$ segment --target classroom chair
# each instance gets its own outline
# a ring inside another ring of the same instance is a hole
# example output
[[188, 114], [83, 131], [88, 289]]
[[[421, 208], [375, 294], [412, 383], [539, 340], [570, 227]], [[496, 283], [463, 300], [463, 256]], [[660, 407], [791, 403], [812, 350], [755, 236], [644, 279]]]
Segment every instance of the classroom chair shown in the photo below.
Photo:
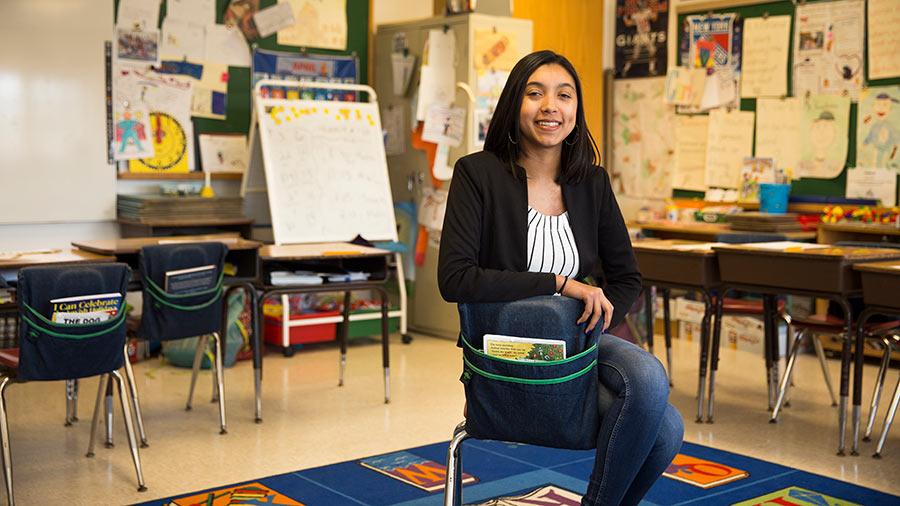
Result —
[[[865, 434], [864, 441], [870, 441], [871, 434], [878, 408], [878, 404], [883, 388], [885, 377], [890, 360], [892, 351], [900, 341], [900, 335], [895, 333], [890, 336], [883, 339], [884, 353], [882, 359], [877, 382], [873, 395], [872, 404], [870, 410], [870, 415]], [[889, 432], [895, 417], [898, 406], [900, 403], [900, 376], [898, 376], [891, 403], [889, 408], [885, 415], [881, 431], [873, 458], [880, 458]]]
[[[210, 337], [214, 343], [212, 370], [214, 385], [212, 402], [218, 402], [220, 434], [227, 434], [225, 411], [224, 386], [223, 339], [221, 335], [223, 312], [222, 297], [223, 293], [224, 263], [227, 247], [221, 242], [203, 242], [144, 246], [140, 253], [140, 267], [143, 286], [142, 314], [138, 334], [140, 338], [157, 341], [172, 340], [198, 336], [186, 409], [191, 411], [193, 395], [200, 366]], [[131, 394], [134, 402], [142, 443], [146, 445], [146, 434], [144, 430], [134, 375], [130, 365], [126, 360], [126, 371]], [[175, 290], [176, 275], [180, 286]]]
[[[125, 382], [118, 371], [127, 361], [124, 354], [125, 336], [125, 293], [132, 273], [128, 265], [115, 263], [69, 266], [47, 266], [23, 268], [18, 272], [19, 325], [19, 348], [0, 350], [0, 361], [6, 368], [0, 379], [0, 439], [6, 489], [9, 504], [14, 505], [11, 453], [5, 391], [14, 382], [68, 380], [99, 376], [98, 403], [95, 407], [87, 456], [92, 457], [99, 412], [100, 395], [115, 380], [120, 398], [129, 444], [137, 477], [139, 491], [146, 491], [128, 397], [125, 391]], [[99, 323], [69, 325], [53, 322], [53, 299], [112, 293], [122, 294], [114, 317]]]
[[[585, 334], [586, 324], [575, 325], [583, 307], [580, 301], [565, 297], [543, 296], [505, 303], [458, 304], [464, 365], [461, 381], [465, 384], [466, 402], [466, 419], [455, 428], [448, 450], [444, 505], [462, 505], [462, 479], [461, 456], [462, 442], [469, 438], [498, 440], [569, 449], [595, 449], [600, 423], [600, 401], [597, 368], [597, 343], [601, 333], [599, 325], [590, 335]], [[491, 357], [481, 351], [485, 334], [562, 339], [566, 341], [566, 359], [532, 363]], [[568, 427], [577, 427], [581, 430], [564, 430]]]

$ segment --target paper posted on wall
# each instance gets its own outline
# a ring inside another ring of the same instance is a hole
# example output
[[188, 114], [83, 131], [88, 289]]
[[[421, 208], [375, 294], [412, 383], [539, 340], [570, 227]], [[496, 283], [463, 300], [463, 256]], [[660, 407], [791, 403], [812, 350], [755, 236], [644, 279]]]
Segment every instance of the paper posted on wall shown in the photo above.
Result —
[[534, 362], [562, 360], [566, 358], [566, 342], [562, 340], [532, 338], [490, 334], [485, 334], [483, 340], [483, 347], [485, 354], [495, 357], [512, 360]]
[[76, 296], [54, 299], [50, 301], [52, 308], [51, 321], [67, 325], [79, 325], [100, 323], [114, 318], [120, 309], [122, 298], [121, 293], [104, 293], [98, 294]]

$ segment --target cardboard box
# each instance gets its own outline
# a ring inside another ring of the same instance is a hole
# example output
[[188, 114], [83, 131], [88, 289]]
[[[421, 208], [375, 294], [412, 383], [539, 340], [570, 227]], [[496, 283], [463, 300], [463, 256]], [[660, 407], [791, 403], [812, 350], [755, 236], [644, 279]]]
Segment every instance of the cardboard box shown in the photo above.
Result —
[[[654, 300], [654, 316], [660, 320], [664, 317], [663, 304], [663, 297], [657, 296]], [[678, 297], [670, 297], [669, 304], [670, 320], [676, 320], [677, 301]]]
[[692, 301], [682, 297], [676, 298], [676, 310], [673, 316], [676, 320], [700, 324], [702, 321], [705, 310], [705, 304], [702, 302]]
[[[736, 349], [752, 353], [761, 357], [764, 356], [763, 341], [764, 343], [764, 326], [762, 320], [756, 318], [743, 316], [739, 317], [731, 317], [723, 318], [723, 341], [728, 333], [734, 332], [736, 341]], [[785, 356], [785, 347], [786, 327], [783, 325], [779, 325], [778, 339], [779, 345], [779, 357]], [[730, 319], [729, 330], [727, 333], [724, 326]]]
[[684, 339], [688, 341], [695, 341], [699, 342], [701, 337], [701, 324], [682, 320], [678, 322], [678, 335], [679, 339]]

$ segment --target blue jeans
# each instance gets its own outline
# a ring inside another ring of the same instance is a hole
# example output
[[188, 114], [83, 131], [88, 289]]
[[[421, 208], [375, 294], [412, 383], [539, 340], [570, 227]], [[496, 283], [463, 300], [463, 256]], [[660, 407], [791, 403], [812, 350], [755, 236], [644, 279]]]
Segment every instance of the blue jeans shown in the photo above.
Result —
[[605, 334], [600, 336], [598, 362], [600, 409], [602, 418], [597, 443], [597, 454], [588, 489], [582, 500], [582, 506], [637, 505], [650, 488], [665, 470], [681, 447], [684, 430], [681, 414], [668, 402], [669, 387], [667, 375], [659, 360], [641, 348], [614, 336]]

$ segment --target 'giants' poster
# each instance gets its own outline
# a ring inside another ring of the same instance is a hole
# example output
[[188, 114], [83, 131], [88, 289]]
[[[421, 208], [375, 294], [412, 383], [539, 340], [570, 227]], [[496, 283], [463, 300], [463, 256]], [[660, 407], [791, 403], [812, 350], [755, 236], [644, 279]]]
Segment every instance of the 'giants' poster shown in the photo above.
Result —
[[617, 0], [615, 50], [615, 78], [644, 77], [666, 74], [667, 54], [666, 50], [669, 0]]

